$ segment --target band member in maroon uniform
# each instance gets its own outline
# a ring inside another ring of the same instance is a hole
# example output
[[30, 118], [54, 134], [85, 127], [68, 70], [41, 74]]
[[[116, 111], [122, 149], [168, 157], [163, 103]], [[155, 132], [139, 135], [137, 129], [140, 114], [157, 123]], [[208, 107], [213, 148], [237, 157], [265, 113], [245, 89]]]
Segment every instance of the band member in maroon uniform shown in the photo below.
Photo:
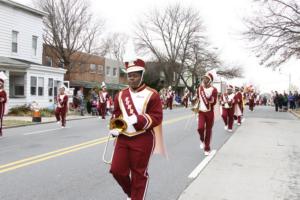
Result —
[[228, 132], [232, 132], [233, 125], [234, 119], [234, 96], [235, 96], [233, 92], [233, 86], [231, 85], [230, 84], [227, 88], [227, 92], [223, 94], [222, 95], [220, 99], [221, 100], [220, 104], [222, 105], [222, 117], [225, 124], [224, 130], [228, 130]]
[[212, 86], [213, 78], [213, 77], [212, 73], [206, 73], [201, 84], [198, 88], [197, 90], [198, 110], [199, 108], [198, 117], [198, 132], [200, 136], [200, 148], [203, 149], [204, 147], [204, 153], [205, 155], [209, 155], [211, 149], [210, 146], [211, 139], [212, 133], [212, 129], [214, 122], [214, 107], [216, 103], [217, 99], [217, 90], [216, 88]]
[[66, 124], [66, 115], [68, 108], [68, 97], [65, 93], [65, 87], [62, 86], [59, 90], [59, 93], [57, 97], [56, 96], [57, 103], [57, 107], [55, 113], [55, 114], [58, 124], [61, 120], [61, 124], [62, 128], [65, 128]]
[[[143, 77], [145, 69], [145, 65], [144, 61], [138, 59], [132, 63], [125, 62], [126, 66], [129, 88], [124, 89], [117, 94], [114, 100], [114, 109], [112, 119], [121, 117], [127, 124], [127, 129], [120, 133], [115, 129], [110, 130], [111, 135], [118, 136], [116, 143], [110, 172], [127, 195], [127, 199], [136, 200], [143, 200], [146, 194], [148, 179], [148, 175], [147, 171], [148, 167], [148, 163], [153, 150], [160, 148], [163, 149], [161, 141], [158, 136], [161, 136], [161, 131], [156, 132], [157, 128], [161, 126], [163, 116], [160, 98], [158, 92], [151, 88], [146, 86], [143, 82]], [[138, 134], [135, 136], [129, 137], [124, 134]]]
[[243, 114], [243, 95], [238, 87], [236, 87], [236, 92], [234, 98], [234, 115], [237, 119], [238, 125], [241, 125], [241, 118]]
[[255, 103], [255, 99], [256, 97], [255, 93], [253, 89], [250, 89], [249, 94], [248, 92], [249, 104], [249, 110], [252, 111], [254, 110]]
[[[109, 95], [107, 91], [106, 90], [106, 86], [104, 82], [102, 82], [102, 89], [103, 90], [99, 91], [99, 115], [101, 115], [103, 120], [104, 118], [105, 120], [105, 116], [107, 111], [107, 103], [109, 100]], [[99, 117], [100, 119], [100, 116]]]
[[184, 97], [183, 95], [182, 102], [186, 109], [188, 106], [188, 104], [190, 93], [188, 89], [189, 88], [185, 88]]
[[170, 85], [167, 91], [167, 101], [166, 99], [167, 103], [167, 109], [168, 107], [171, 111], [172, 109], [174, 95], [174, 91], [173, 91], [171, 86]]
[[3, 118], [5, 110], [5, 108], [7, 100], [7, 95], [4, 89], [4, 80], [0, 78], [0, 124], [1, 122], [0, 127], [0, 138], [2, 135], [2, 128]]

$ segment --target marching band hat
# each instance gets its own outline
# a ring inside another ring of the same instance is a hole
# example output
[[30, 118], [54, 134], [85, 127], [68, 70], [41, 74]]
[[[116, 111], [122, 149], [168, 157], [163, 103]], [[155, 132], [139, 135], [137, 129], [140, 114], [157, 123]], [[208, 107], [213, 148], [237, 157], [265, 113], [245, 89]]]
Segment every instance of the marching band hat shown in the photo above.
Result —
[[139, 59], [136, 60], [132, 62], [125, 62], [126, 72], [128, 73], [133, 72], [140, 71], [144, 72], [145, 70], [145, 62], [143, 60]]
[[106, 86], [105, 82], [102, 82], [101, 87], [102, 88], [106, 88]]
[[233, 90], [234, 87], [232, 85], [228, 85], [227, 88], [227, 90]]
[[209, 78], [210, 82], [213, 82], [214, 81], [214, 77], [212, 73], [208, 72], [203, 76]]

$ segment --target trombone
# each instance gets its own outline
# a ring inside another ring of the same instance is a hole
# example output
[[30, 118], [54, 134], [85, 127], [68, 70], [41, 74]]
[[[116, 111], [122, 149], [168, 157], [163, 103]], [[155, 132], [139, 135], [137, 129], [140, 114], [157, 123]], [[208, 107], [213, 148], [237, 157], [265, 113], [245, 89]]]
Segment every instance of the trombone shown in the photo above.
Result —
[[[127, 129], [127, 124], [124, 119], [119, 118], [115, 118], [110, 120], [109, 128], [110, 130], [115, 129], [119, 131], [121, 133]], [[102, 157], [103, 162], [107, 164], [111, 164], [112, 162], [114, 151], [113, 149], [111, 156], [109, 157], [111, 158], [107, 158], [107, 152], [110, 141], [111, 139], [112, 141], [113, 137], [111, 134], [109, 134], [107, 140], [106, 145], [105, 143], [104, 151]]]

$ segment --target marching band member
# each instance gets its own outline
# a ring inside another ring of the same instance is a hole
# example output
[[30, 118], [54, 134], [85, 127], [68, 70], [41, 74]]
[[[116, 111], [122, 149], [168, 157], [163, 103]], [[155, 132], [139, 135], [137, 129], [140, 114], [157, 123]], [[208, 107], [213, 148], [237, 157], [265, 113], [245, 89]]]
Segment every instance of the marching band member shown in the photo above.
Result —
[[186, 109], [188, 106], [188, 104], [190, 93], [188, 88], [185, 88], [184, 97], [183, 95], [182, 102]]
[[161, 149], [161, 153], [163, 148], [161, 133], [161, 125], [163, 117], [161, 101], [158, 92], [147, 86], [143, 82], [143, 77], [145, 69], [145, 65], [144, 61], [138, 59], [132, 63], [125, 62], [129, 87], [120, 91], [116, 96], [114, 100], [114, 109], [112, 118], [117, 118], [121, 117], [127, 124], [127, 131], [125, 132], [139, 134], [135, 136], [129, 137], [115, 129], [110, 130], [111, 135], [118, 136], [116, 143], [110, 171], [123, 190], [128, 195], [127, 199], [136, 200], [144, 200], [147, 188], [148, 178], [147, 170], [150, 157], [153, 151]]
[[234, 116], [238, 117], [237, 118], [238, 125], [241, 125], [241, 118], [243, 114], [243, 95], [238, 87], [235, 88], [236, 92], [234, 98]]
[[167, 91], [167, 109], [168, 107], [171, 111], [172, 109], [174, 95], [174, 91], [172, 90], [172, 86], [169, 86], [168, 90]]
[[199, 110], [198, 115], [198, 131], [200, 138], [200, 149], [204, 149], [204, 153], [205, 155], [209, 155], [211, 149], [210, 146], [211, 139], [212, 133], [212, 129], [214, 122], [214, 107], [216, 103], [217, 99], [217, 90], [216, 88], [212, 86], [212, 83], [214, 78], [212, 74], [208, 72], [203, 76], [203, 80], [201, 85], [199, 86], [197, 90], [198, 110]]
[[59, 93], [56, 98], [57, 103], [57, 107], [55, 113], [56, 118], [58, 124], [61, 120], [61, 124], [62, 128], [65, 128], [66, 124], [66, 115], [68, 108], [68, 97], [65, 93], [65, 87], [63, 86], [59, 88]]
[[233, 86], [231, 85], [230, 84], [227, 88], [227, 92], [223, 94], [222, 95], [220, 99], [221, 100], [220, 104], [222, 105], [222, 117], [225, 124], [224, 130], [228, 130], [228, 132], [232, 132], [233, 125], [234, 119], [234, 96], [235, 96], [233, 92]]
[[99, 92], [99, 105], [98, 103], [99, 109], [99, 117], [100, 119], [100, 115], [101, 113], [102, 119], [105, 119], [105, 117], [107, 110], [107, 104], [109, 100], [109, 95], [107, 91], [106, 90], [106, 85], [103, 81], [101, 86], [102, 90], [100, 91]]
[[3, 118], [5, 111], [7, 99], [7, 95], [4, 89], [4, 81], [1, 77], [0, 79], [0, 122], [1, 120], [0, 129], [0, 138], [2, 135], [2, 128]]

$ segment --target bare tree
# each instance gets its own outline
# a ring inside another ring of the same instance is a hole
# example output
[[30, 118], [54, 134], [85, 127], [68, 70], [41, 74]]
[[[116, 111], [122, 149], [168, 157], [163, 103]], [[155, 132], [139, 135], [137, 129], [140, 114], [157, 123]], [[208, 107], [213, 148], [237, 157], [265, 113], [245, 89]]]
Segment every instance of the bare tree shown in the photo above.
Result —
[[36, 2], [37, 6], [48, 14], [44, 21], [45, 26], [44, 37], [44, 42], [52, 51], [61, 62], [63, 62], [64, 66], [67, 70], [67, 78], [73, 66], [72, 60], [72, 56], [76, 53], [80, 52], [101, 54], [103, 51], [103, 46], [98, 46], [98, 37], [104, 25], [103, 21], [93, 21], [93, 17], [91, 13], [89, 3], [85, 0], [41, 0]]
[[192, 8], [185, 8], [178, 4], [170, 5], [161, 10], [155, 9], [145, 15], [145, 19], [140, 20], [137, 25], [136, 38], [136, 50], [141, 53], [151, 54], [157, 62], [163, 65], [163, 70], [166, 78], [167, 84], [171, 84], [173, 81], [173, 71], [178, 75], [178, 77], [175, 82], [175, 86], [177, 86], [180, 78], [185, 69], [185, 63], [189, 54], [194, 44], [201, 43], [206, 40], [204, 33], [205, 29], [203, 25], [198, 12]]
[[108, 55], [113, 58], [117, 60], [118, 62], [123, 63], [124, 53], [125, 55], [126, 45], [127, 43], [129, 38], [126, 34], [122, 33], [111, 33], [107, 39], [106, 39], [105, 43], [107, 47], [107, 54], [105, 55]]
[[293, 0], [266, 0], [263, 2], [258, 2], [262, 4], [261, 5], [260, 10], [254, 18], [250, 19], [246, 19], [246, 23], [248, 30], [244, 33], [247, 39], [251, 41], [255, 44], [253, 48], [257, 55], [261, 60], [261, 64], [266, 66], [275, 68], [279, 66], [288, 60], [293, 57], [299, 58], [300, 54], [300, 7], [299, 1]]

